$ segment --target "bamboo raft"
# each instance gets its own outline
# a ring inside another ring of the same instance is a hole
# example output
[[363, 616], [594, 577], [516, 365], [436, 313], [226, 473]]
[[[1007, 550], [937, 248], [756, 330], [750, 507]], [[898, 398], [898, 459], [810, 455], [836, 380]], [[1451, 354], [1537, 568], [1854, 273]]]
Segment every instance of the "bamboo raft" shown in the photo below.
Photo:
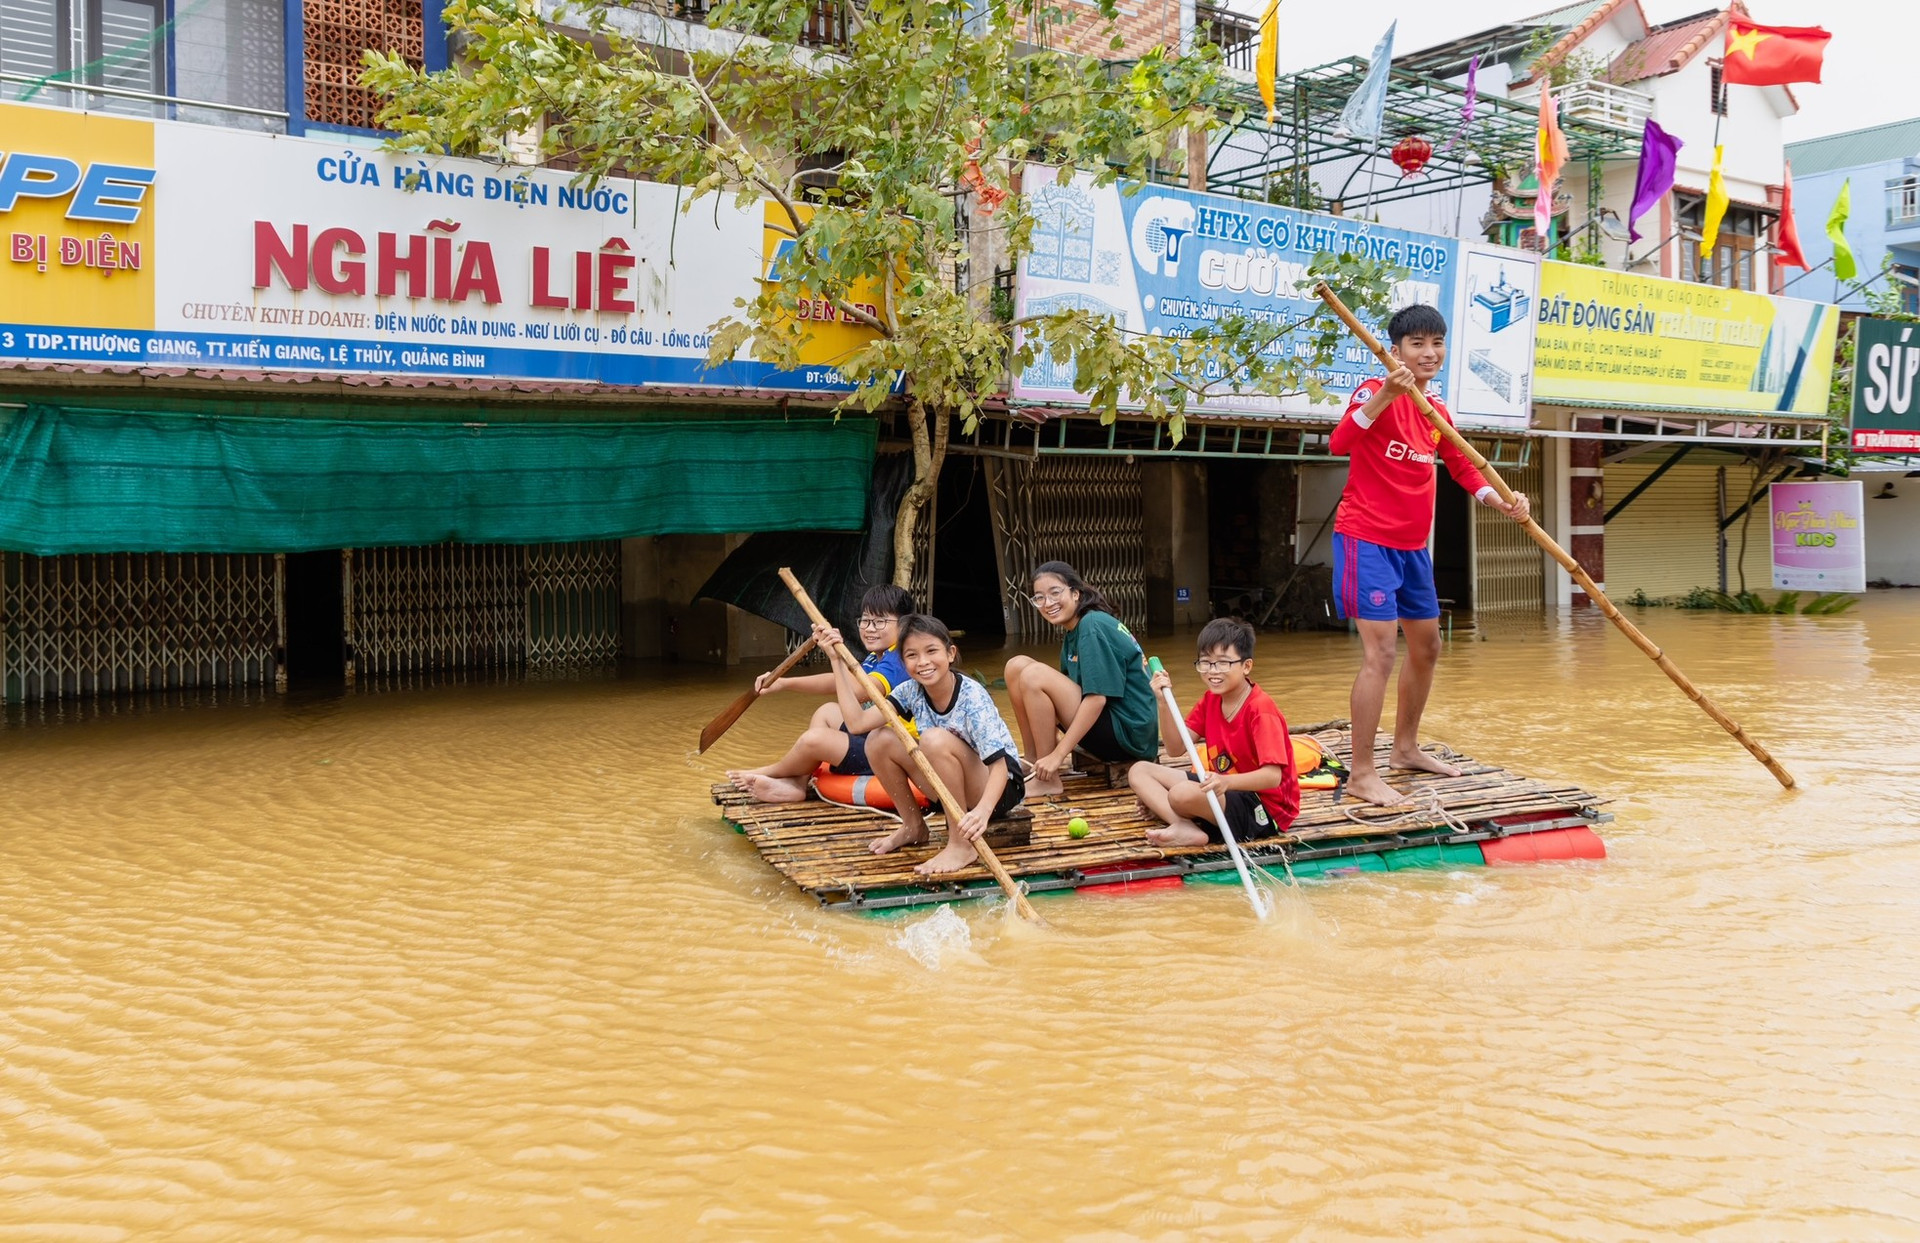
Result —
[[[1605, 852], [1591, 827], [1611, 820], [1600, 797], [1579, 788], [1530, 778], [1437, 745], [1428, 749], [1463, 769], [1457, 777], [1387, 767], [1391, 738], [1380, 734], [1375, 743], [1376, 763], [1392, 784], [1411, 793], [1408, 803], [1394, 808], [1375, 807], [1331, 790], [1303, 790], [1301, 812], [1287, 834], [1247, 846], [1250, 861], [1279, 877], [1466, 865], [1537, 858], [1597, 857]], [[879, 813], [818, 802], [761, 805], [724, 781], [711, 788], [722, 815], [774, 868], [829, 909], [876, 911], [996, 896], [1000, 889], [980, 865], [932, 879], [912, 870], [944, 843], [943, 817], [930, 812], [931, 843], [883, 855], [872, 855], [867, 844], [895, 824]], [[1063, 795], [1026, 801], [1033, 816], [1030, 845], [997, 849], [1002, 864], [1034, 894], [1092, 889], [1112, 893], [1174, 887], [1190, 882], [1238, 883], [1231, 860], [1220, 846], [1166, 849], [1149, 843], [1143, 832], [1157, 822], [1141, 815], [1121, 766], [1092, 766], [1096, 770], [1067, 778]], [[1351, 747], [1346, 721], [1335, 721], [1293, 730], [1313, 737], [1330, 754], [1350, 763]], [[1080, 840], [1069, 837], [1068, 824], [1075, 817], [1086, 819], [1092, 832]]]

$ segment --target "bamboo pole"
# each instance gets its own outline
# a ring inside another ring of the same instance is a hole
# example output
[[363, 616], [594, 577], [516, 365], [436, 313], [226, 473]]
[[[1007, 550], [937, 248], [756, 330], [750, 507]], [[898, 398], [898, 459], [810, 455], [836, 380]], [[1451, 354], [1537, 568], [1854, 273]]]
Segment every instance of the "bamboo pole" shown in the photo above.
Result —
[[[1792, 775], [1688, 678], [1661, 649], [1624, 617], [1577, 561], [1530, 517], [1523, 525], [1529, 536], [1564, 567], [1606, 617], [1665, 673], [1674, 684], [1707, 715], [1743, 745], [1786, 789], [1796, 786]], [[1417, 406], [1437, 431], [1468, 457], [1505, 502], [1511, 504], [1515, 496], [1504, 480], [1446, 419], [1436, 412], [1422, 391], [1416, 388], [1413, 393]], [[1314, 291], [1370, 350], [1383, 367], [1391, 370], [1399, 364], [1325, 283], [1319, 283]]]
[[[956, 832], [967, 809], [947, 786], [882, 689], [873, 699], [886, 722], [905, 746], [945, 812], [949, 837]], [[1020, 915], [1037, 924], [1045, 923], [983, 837], [973, 843], [981, 861], [1007, 895], [1009, 901]], [[824, 627], [831, 626], [788, 567], [781, 567], [778, 574], [814, 624]], [[831, 645], [830, 653], [858, 680], [866, 676], [843, 642]]]

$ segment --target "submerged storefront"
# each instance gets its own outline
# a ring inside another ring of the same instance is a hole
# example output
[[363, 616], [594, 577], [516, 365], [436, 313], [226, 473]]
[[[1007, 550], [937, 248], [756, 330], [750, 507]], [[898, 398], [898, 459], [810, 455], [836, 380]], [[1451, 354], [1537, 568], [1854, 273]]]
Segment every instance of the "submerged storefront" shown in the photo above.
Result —
[[872, 418], [834, 418], [831, 358], [792, 374], [740, 359], [707, 367], [707, 330], [766, 274], [763, 216], [728, 204], [683, 216], [676, 187], [611, 180], [577, 188], [565, 174], [395, 155], [376, 148], [1, 104], [0, 237], [0, 571], [5, 699], [16, 701], [193, 687], [249, 687], [459, 667], [524, 667], [656, 654], [726, 660], [780, 646], [780, 632], [691, 599], [691, 589], [748, 531], [861, 529], [878, 429]]
[[[1542, 265], [1534, 386], [1537, 432], [1552, 443], [1552, 472], [1566, 482], [1560, 497], [1542, 521], [1612, 598], [1658, 598], [1732, 586], [1766, 584], [1765, 485], [1799, 468], [1789, 455], [1822, 455], [1838, 322], [1835, 306], [1560, 262]], [[1553, 568], [1562, 605], [1586, 603], [1563, 570]], [[1757, 521], [1748, 498], [1759, 494]]]
[[[1329, 438], [1351, 390], [1379, 369], [1360, 341], [1344, 335], [1332, 358], [1312, 376], [1330, 396], [1317, 402], [1306, 391], [1277, 396], [1237, 388], [1228, 377], [1207, 377], [1207, 399], [1189, 408], [1186, 437], [1175, 445], [1164, 429], [1123, 413], [1111, 427], [1090, 420], [1070, 361], [1043, 356], [1013, 379], [1010, 420], [984, 437], [993, 496], [1009, 499], [995, 514], [1011, 629], [1038, 621], [1021, 607], [1017, 573], [1043, 550], [1078, 542], [1135, 609], [1133, 618], [1156, 627], [1193, 624], [1224, 613], [1310, 625], [1331, 620], [1330, 600], [1298, 598], [1331, 558], [1327, 526], [1345, 479], [1345, 459], [1331, 456]], [[1234, 197], [1162, 186], [1095, 186], [1088, 177], [1058, 185], [1051, 170], [1028, 169], [1035, 239], [1017, 274], [1016, 314], [1071, 308], [1107, 313], [1136, 333], [1180, 336], [1234, 314], [1303, 328], [1273, 348], [1305, 348], [1323, 308], [1309, 292], [1308, 270], [1318, 253], [1360, 253], [1406, 271], [1393, 303], [1437, 305], [1453, 327], [1449, 365], [1436, 384], [1456, 419], [1518, 488], [1538, 491], [1540, 461], [1529, 429], [1537, 255]], [[1443, 479], [1433, 547], [1443, 595], [1452, 607], [1488, 612], [1541, 609], [1545, 594], [1544, 558], [1524, 533]]]

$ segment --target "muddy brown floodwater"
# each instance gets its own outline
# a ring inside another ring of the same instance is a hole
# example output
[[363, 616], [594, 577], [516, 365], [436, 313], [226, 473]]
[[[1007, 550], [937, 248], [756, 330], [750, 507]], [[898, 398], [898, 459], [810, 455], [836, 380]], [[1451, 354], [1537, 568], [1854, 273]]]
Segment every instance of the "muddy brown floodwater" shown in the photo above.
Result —
[[[1615, 795], [1605, 863], [1362, 875], [1309, 884], [1261, 927], [1234, 886], [1045, 904], [1052, 930], [1017, 929], [983, 906], [883, 920], [821, 912], [779, 880], [713, 812], [707, 782], [785, 741], [812, 705], [788, 696], [764, 701], [704, 759], [692, 742], [749, 673], [653, 668], [616, 681], [511, 685], [145, 710], [0, 729], [0, 1239], [1059, 1238], [1920, 1239], [1920, 592], [1879, 592], [1839, 619], [1764, 618], [1647, 610], [1642, 624], [1801, 778], [1787, 794], [1597, 617], [1525, 625], [1448, 647], [1429, 731], [1477, 755]], [[1343, 715], [1355, 641], [1332, 634], [1263, 639], [1260, 678], [1297, 723]], [[996, 669], [1004, 653], [966, 653], [964, 664]]]

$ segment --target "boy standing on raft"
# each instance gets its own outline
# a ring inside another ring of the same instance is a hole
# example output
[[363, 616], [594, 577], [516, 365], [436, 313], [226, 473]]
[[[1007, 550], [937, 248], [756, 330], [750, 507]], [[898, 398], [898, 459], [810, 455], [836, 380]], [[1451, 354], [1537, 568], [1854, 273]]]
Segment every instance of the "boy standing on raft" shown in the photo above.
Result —
[[[1407, 636], [1407, 655], [1398, 682], [1391, 765], [1455, 776], [1460, 770], [1419, 748], [1418, 732], [1440, 650], [1439, 607], [1429, 550], [1436, 501], [1435, 451], [1457, 483], [1481, 502], [1522, 523], [1530, 516], [1529, 500], [1519, 493], [1508, 506], [1475, 467], [1425, 419], [1414, 398], [1440, 371], [1446, 359], [1447, 322], [1435, 307], [1414, 304], [1394, 314], [1387, 325], [1392, 352], [1399, 364], [1382, 380], [1370, 380], [1357, 387], [1331, 439], [1331, 453], [1350, 458], [1349, 474], [1334, 526], [1334, 596], [1341, 618], [1355, 620], [1364, 645], [1363, 664], [1351, 692], [1353, 754], [1347, 792], [1369, 802], [1388, 806], [1405, 799], [1376, 770], [1372, 745], [1396, 655], [1396, 628]], [[1435, 410], [1451, 424], [1451, 416], [1438, 397], [1427, 395]]]

